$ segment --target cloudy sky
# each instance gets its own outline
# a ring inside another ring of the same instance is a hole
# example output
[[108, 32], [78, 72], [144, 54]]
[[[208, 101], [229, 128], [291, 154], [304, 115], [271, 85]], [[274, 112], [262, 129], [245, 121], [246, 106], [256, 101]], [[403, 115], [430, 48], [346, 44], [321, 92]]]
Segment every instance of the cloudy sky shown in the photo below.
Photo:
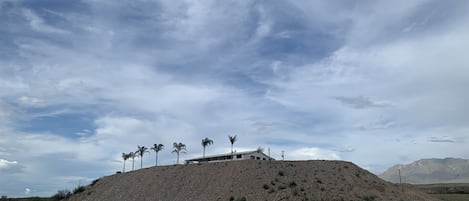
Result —
[[[69, 189], [123, 169], [120, 153], [134, 151], [138, 145], [151, 146], [155, 143], [163, 143], [167, 148], [159, 154], [161, 165], [175, 164], [176, 157], [171, 151], [173, 141], [187, 144], [187, 154], [182, 154], [181, 159], [201, 156], [202, 152], [201, 139], [208, 136], [215, 143], [207, 148], [207, 154], [226, 153], [231, 149], [227, 135], [238, 135], [235, 150], [242, 151], [260, 148], [270, 149], [272, 156], [279, 159], [283, 149], [287, 160], [332, 159], [351, 161], [376, 174], [397, 163], [407, 163], [422, 158], [469, 157], [469, 54], [469, 2], [456, 0], [370, 1], [286, 1], [150, 0], [0, 0], [0, 194], [10, 196], [49, 196], [61, 189]], [[145, 168], [154, 165], [155, 152], [151, 152], [142, 158]]]

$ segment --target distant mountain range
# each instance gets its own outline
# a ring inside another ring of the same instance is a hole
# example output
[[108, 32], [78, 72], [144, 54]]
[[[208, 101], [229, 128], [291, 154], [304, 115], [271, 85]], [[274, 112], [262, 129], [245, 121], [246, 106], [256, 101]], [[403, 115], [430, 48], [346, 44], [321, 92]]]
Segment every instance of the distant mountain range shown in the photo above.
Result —
[[399, 183], [399, 170], [400, 170], [402, 181], [403, 183], [418, 184], [445, 183], [469, 183], [469, 160], [464, 159], [452, 158], [446, 158], [444, 159], [422, 159], [411, 163], [407, 165], [396, 165], [390, 168], [386, 171], [378, 176], [379, 177], [390, 182]]

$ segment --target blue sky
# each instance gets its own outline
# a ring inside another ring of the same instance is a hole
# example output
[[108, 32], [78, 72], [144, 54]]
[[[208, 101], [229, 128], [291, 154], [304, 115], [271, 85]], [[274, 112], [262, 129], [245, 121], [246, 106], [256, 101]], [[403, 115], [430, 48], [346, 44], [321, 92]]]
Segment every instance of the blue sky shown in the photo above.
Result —
[[[10, 196], [48, 196], [63, 188], [71, 189], [122, 169], [121, 153], [135, 151], [138, 145], [151, 146], [155, 143], [163, 143], [167, 148], [160, 154], [159, 164], [175, 164], [176, 156], [170, 152], [173, 141], [186, 143], [188, 151], [181, 159], [200, 156], [202, 152], [201, 139], [209, 136], [215, 143], [207, 148], [207, 154], [229, 152], [230, 144], [227, 135], [237, 134], [239, 139], [235, 144], [236, 151], [270, 147], [272, 157], [279, 158], [283, 149], [288, 160], [335, 159], [351, 161], [377, 174], [396, 163], [407, 163], [422, 158], [469, 157], [469, 145], [469, 92], [469, 56], [469, 1], [426, 1], [262, 1], [124, 0], [118, 1], [96, 0], [0, 0], [0, 194]], [[153, 166], [155, 153], [146, 154], [143, 161], [145, 167]]]

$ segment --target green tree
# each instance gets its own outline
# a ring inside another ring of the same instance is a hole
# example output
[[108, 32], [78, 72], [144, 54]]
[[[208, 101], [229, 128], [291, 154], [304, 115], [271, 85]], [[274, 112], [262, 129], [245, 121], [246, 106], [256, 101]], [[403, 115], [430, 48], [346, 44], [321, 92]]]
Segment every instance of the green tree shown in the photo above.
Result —
[[138, 146], [138, 150], [137, 148], [136, 154], [138, 154], [140, 156], [141, 160], [141, 169], [143, 166], [143, 157], [146, 152], [149, 152], [147, 147], [143, 146]]
[[179, 154], [182, 153], [187, 153], [185, 152], [186, 150], [186, 145], [180, 142], [178, 143], [174, 142], [173, 145], [173, 149], [172, 153], [176, 153], [177, 155], [177, 164], [179, 164]]
[[202, 139], [203, 153], [203, 157], [205, 157], [205, 151], [206, 147], [212, 144], [213, 144], [213, 140], [210, 139], [206, 137], [205, 139]]
[[228, 136], [231, 144], [231, 152], [233, 155], [233, 146], [234, 144], [237, 140], [237, 135], [232, 136], [230, 135]]
[[128, 157], [132, 159], [132, 170], [134, 170], [134, 160], [137, 155], [135, 152], [129, 152], [128, 156], [130, 156]]
[[122, 153], [122, 157], [124, 161], [123, 168], [123, 172], [125, 172], [125, 170], [126, 160], [130, 158], [130, 155], [125, 153]]
[[162, 144], [154, 144], [154, 146], [150, 149], [154, 151], [155, 151], [156, 155], [155, 160], [155, 166], [157, 166], [158, 156], [158, 152], [164, 149], [164, 145]]

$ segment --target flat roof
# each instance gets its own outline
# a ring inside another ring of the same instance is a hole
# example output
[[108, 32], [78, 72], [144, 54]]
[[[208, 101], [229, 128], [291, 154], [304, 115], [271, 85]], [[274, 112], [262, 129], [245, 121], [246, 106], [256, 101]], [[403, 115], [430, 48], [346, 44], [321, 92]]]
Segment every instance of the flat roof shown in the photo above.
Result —
[[[203, 157], [199, 157], [186, 160], [187, 161], [194, 161], [204, 159], [214, 158], [226, 156], [236, 155], [243, 154], [247, 154], [259, 152], [262, 153], [262, 154], [267, 156], [266, 154], [261, 151], [257, 150], [253, 150], [253, 151], [236, 152], [223, 154], [213, 155]], [[272, 157], [269, 158], [273, 159]]]

